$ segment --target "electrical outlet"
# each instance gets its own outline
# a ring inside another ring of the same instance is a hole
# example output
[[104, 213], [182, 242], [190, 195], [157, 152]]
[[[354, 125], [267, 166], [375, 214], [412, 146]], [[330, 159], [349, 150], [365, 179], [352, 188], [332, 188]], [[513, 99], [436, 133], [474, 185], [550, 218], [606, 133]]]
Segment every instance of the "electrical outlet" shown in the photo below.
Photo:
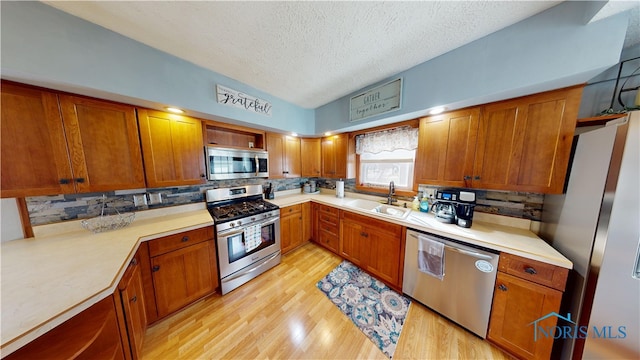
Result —
[[436, 189], [432, 188], [426, 188], [425, 190], [425, 194], [430, 198], [435, 198], [435, 195]]
[[139, 206], [147, 205], [147, 199], [146, 194], [135, 194], [137, 195], [133, 195], [134, 202], [134, 206], [138, 207]]
[[162, 200], [161, 193], [149, 193], [149, 203], [152, 204], [158, 204], [162, 203]]

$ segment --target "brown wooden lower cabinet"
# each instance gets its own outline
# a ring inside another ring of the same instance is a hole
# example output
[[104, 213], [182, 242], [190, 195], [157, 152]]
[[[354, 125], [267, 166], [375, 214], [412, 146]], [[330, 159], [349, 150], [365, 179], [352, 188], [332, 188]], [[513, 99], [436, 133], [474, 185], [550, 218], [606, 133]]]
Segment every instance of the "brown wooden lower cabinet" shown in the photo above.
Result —
[[109, 296], [58, 326], [21, 348], [9, 355], [5, 359], [93, 359], [125, 359], [116, 313], [113, 295]]
[[341, 230], [340, 255], [356, 265], [372, 274], [392, 287], [398, 289], [402, 287], [401, 279], [404, 245], [403, 226], [346, 211], [342, 211], [340, 216], [341, 220]]
[[310, 204], [308, 203], [298, 204], [281, 208], [280, 211], [281, 247], [282, 255], [300, 246], [310, 238], [310, 220], [309, 216], [310, 210]]
[[550, 359], [554, 340], [553, 336], [547, 336], [537, 329], [543, 328], [546, 332], [556, 326], [557, 316], [552, 314], [559, 311], [568, 273], [567, 269], [503, 253], [500, 258], [487, 339], [517, 357], [524, 359]]
[[316, 203], [313, 203], [312, 208], [312, 237], [313, 241], [336, 254], [339, 254], [340, 240], [340, 209]]
[[118, 287], [116, 294], [116, 302], [121, 303], [124, 324], [121, 328], [121, 332], [125, 333], [126, 337], [122, 342], [129, 345], [131, 356], [134, 360], [140, 358], [144, 337], [148, 325], [145, 306], [145, 299], [142, 276], [140, 268], [139, 252], [130, 263]]

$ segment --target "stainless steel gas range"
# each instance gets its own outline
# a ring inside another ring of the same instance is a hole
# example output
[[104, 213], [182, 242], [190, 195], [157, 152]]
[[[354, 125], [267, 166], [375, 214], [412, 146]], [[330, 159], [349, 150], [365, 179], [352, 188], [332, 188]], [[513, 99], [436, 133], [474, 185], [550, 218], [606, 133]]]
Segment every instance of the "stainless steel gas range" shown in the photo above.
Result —
[[206, 195], [207, 207], [214, 220], [215, 227], [221, 290], [223, 295], [231, 291], [280, 263], [281, 259], [280, 224], [279, 207], [264, 200], [261, 185], [248, 185], [238, 187], [207, 190]]

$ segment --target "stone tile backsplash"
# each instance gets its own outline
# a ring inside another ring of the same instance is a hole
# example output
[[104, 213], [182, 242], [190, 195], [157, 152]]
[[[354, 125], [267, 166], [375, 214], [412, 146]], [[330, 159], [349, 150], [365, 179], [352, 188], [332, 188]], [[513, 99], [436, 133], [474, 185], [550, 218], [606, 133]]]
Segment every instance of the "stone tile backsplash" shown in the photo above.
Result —
[[[197, 186], [188, 186], [117, 191], [113, 192], [26, 197], [26, 201], [32, 226], [34, 226], [99, 216], [103, 210], [103, 202], [105, 215], [180, 205], [192, 203], [204, 203], [204, 193], [208, 189], [256, 184], [262, 185], [271, 183], [277, 191], [300, 189], [309, 178], [295, 178], [291, 179], [252, 179], [213, 181]], [[476, 190], [477, 198], [477, 205], [475, 211], [509, 216], [528, 219], [536, 221], [540, 220], [544, 196], [540, 194]], [[134, 206], [134, 195], [145, 194], [161, 194], [162, 204]], [[317, 180], [317, 186], [326, 189], [335, 189], [336, 179], [322, 178], [311, 178]], [[357, 192], [355, 188], [355, 179], [345, 179], [345, 192]], [[419, 190], [425, 190], [425, 186], [421, 185]]]

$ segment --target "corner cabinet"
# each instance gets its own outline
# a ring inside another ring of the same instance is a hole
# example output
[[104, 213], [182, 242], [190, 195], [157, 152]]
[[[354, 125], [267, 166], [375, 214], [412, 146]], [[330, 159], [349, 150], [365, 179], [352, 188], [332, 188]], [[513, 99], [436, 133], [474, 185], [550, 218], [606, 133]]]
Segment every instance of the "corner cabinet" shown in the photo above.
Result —
[[13, 197], [109, 191], [145, 187], [145, 182], [135, 109], [131, 106], [94, 99], [68, 95], [34, 87], [2, 81], [1, 177], [2, 197]]
[[401, 269], [403, 269], [404, 245], [403, 226], [371, 218], [347, 211], [342, 211], [340, 216], [341, 220], [341, 230], [340, 255], [346, 259], [380, 279], [395, 289], [402, 289]]
[[349, 133], [344, 133], [321, 138], [321, 161], [322, 159], [321, 171], [322, 177], [333, 178], [351, 178], [355, 176], [355, 142], [350, 144]]
[[450, 186], [485, 189], [534, 192], [541, 193], [561, 193], [564, 185], [582, 91], [582, 86], [551, 91], [485, 105], [421, 119], [419, 145], [416, 157], [417, 168], [415, 178], [416, 189], [419, 184]]
[[548, 329], [556, 326], [557, 316], [546, 316], [553, 312], [558, 314], [568, 274], [567, 269], [523, 258], [510, 254], [502, 253], [500, 257], [487, 339], [512, 354], [523, 359], [550, 359], [554, 338], [545, 336], [537, 327]]
[[266, 133], [267, 144], [267, 148], [269, 160], [269, 178], [296, 178], [301, 177], [301, 157], [300, 138], [276, 133]]
[[203, 129], [202, 121], [193, 118], [146, 109], [137, 109], [140, 132], [146, 176], [147, 187], [160, 187], [201, 184], [206, 182], [204, 149], [202, 129]]
[[149, 253], [151, 257], [150, 263], [158, 318], [161, 318], [209, 294], [213, 293], [218, 286], [218, 277], [212, 226], [206, 227], [176, 234], [149, 241]]
[[125, 325], [121, 328], [121, 332], [126, 332], [126, 337], [123, 337], [123, 343], [128, 343], [131, 354], [133, 359], [141, 358], [141, 354], [144, 337], [148, 325], [145, 304], [145, 299], [140, 261], [140, 253], [138, 253], [131, 261], [122, 278], [115, 294], [117, 302], [121, 304], [123, 311], [122, 319]]
[[321, 171], [322, 163], [321, 140], [320, 138], [300, 138], [301, 166], [301, 177], [319, 177], [322, 175]]
[[114, 300], [113, 296], [109, 296], [80, 313], [19, 349], [3, 358], [9, 360], [30, 359], [125, 359], [116, 313]]

